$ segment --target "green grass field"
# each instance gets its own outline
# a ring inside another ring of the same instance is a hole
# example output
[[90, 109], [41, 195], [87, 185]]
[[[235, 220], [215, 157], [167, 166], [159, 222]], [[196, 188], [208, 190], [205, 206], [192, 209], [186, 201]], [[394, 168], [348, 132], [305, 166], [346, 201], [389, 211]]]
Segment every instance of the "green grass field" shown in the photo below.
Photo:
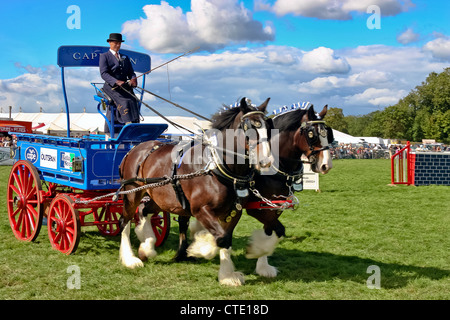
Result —
[[[118, 260], [120, 237], [107, 238], [102, 236], [92, 227], [84, 228], [78, 249], [73, 255], [66, 256], [52, 249], [47, 236], [47, 230], [44, 226], [35, 243], [27, 243], [16, 240], [9, 226], [6, 207], [6, 187], [10, 167], [0, 167], [1, 194], [0, 233], [0, 299], [228, 299], [450, 299], [450, 188], [443, 186], [414, 187], [410, 186], [390, 186], [390, 160], [337, 160], [329, 174], [320, 177], [320, 193], [308, 190], [298, 193], [300, 204], [295, 211], [289, 210], [283, 213], [281, 220], [286, 227], [287, 236], [279, 245], [269, 262], [280, 270], [278, 278], [267, 279], [254, 274], [256, 260], [245, 259], [245, 248], [251, 232], [262, 225], [244, 214], [234, 233], [233, 257], [236, 268], [246, 275], [246, 285], [237, 288], [223, 287], [217, 281], [219, 262], [218, 257], [210, 261], [203, 260], [193, 263], [175, 263], [171, 261], [178, 244], [178, 224], [173, 221], [168, 241], [156, 251], [160, 254], [153, 260], [145, 263], [145, 268], [130, 270], [122, 267]], [[81, 289], [68, 289], [67, 282], [71, 275], [67, 268], [74, 265], [80, 269]], [[367, 280], [373, 273], [367, 273], [368, 266], [377, 266], [380, 271], [380, 289], [368, 289]], [[132, 231], [134, 246], [137, 251], [138, 241]]]

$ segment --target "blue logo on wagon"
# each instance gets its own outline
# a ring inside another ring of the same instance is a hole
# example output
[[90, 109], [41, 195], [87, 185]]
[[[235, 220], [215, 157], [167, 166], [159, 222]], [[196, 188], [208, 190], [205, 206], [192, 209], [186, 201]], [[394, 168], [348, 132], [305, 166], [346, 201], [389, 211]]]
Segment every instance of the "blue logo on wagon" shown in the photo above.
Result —
[[25, 151], [25, 159], [31, 162], [31, 163], [35, 163], [36, 162], [38, 158], [37, 151], [34, 147], [28, 147]]

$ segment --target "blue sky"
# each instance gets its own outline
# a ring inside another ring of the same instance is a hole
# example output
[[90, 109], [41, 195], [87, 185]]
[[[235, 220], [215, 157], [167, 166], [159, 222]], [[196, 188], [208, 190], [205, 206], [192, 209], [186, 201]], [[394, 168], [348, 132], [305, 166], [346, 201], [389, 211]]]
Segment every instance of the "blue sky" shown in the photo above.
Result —
[[[246, 95], [257, 104], [272, 96], [271, 108], [306, 100], [318, 105], [323, 104], [342, 108], [345, 114], [365, 114], [393, 104], [422, 82], [431, 71], [440, 72], [450, 64], [450, 1], [430, 0], [323, 0], [323, 7], [317, 7], [318, 0], [220, 0], [116, 1], [67, 1], [29, 0], [3, 1], [0, 19], [1, 64], [0, 73], [0, 107], [11, 105], [28, 112], [37, 112], [40, 105], [47, 112], [58, 112], [64, 104], [56, 61], [57, 48], [61, 45], [107, 45], [106, 40], [110, 32], [123, 32], [126, 48], [151, 54], [154, 66], [199, 45], [202, 50], [187, 58], [183, 58], [151, 75], [147, 86], [160, 94], [206, 115], [213, 113], [223, 103], [229, 104]], [[97, 69], [74, 70], [67, 73], [69, 92], [74, 111], [86, 109], [94, 113], [95, 107], [89, 82], [99, 79]], [[366, 22], [371, 16], [365, 9], [375, 3], [381, 10], [380, 29], [368, 29]], [[66, 22], [72, 14], [66, 12], [70, 4], [80, 7], [80, 29], [68, 29]], [[149, 101], [167, 114], [181, 114], [178, 110], [149, 97]]]

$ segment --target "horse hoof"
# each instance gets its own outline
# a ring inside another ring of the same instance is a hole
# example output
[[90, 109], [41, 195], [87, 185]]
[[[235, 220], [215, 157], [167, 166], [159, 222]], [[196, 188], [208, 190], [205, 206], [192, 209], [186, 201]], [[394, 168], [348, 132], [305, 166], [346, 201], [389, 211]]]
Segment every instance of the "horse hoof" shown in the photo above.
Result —
[[139, 259], [145, 262], [146, 261], [149, 259], [156, 257], [157, 253], [154, 249], [150, 249], [146, 248], [141, 245], [139, 248], [138, 253]]
[[143, 262], [146, 262], [148, 259], [145, 253], [141, 250], [138, 251], [138, 255], [139, 259]]
[[126, 267], [130, 269], [132, 269], [139, 268], [144, 266], [143, 262], [138, 258], [136, 257], [130, 257], [132, 258], [128, 258], [126, 261], [122, 261], [122, 264]]
[[232, 286], [240, 286], [244, 284], [245, 282], [243, 273], [239, 272], [234, 272], [230, 274], [222, 276], [219, 275], [219, 282], [221, 285]]
[[258, 267], [257, 265], [256, 272], [257, 274], [264, 277], [270, 278], [274, 278], [277, 276], [278, 272], [277, 268], [269, 265], [267, 265], [263, 267]]
[[173, 258], [174, 261], [178, 263], [179, 262], [196, 262], [199, 260], [196, 258], [191, 256], [187, 256], [187, 255], [186, 251], [184, 254], [176, 254]]

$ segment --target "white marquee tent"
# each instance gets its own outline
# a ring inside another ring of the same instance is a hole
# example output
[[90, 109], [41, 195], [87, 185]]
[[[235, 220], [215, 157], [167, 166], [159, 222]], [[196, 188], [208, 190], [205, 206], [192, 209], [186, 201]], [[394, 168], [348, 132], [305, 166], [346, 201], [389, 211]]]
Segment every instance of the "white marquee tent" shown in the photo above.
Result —
[[[32, 122], [32, 127], [40, 127], [35, 130], [38, 133], [46, 134], [51, 130], [63, 131], [67, 130], [67, 119], [65, 113], [14, 113], [10, 115], [13, 121], [27, 121]], [[103, 117], [98, 113], [71, 113], [70, 116], [71, 130], [76, 131], [103, 132], [105, 121]], [[190, 117], [168, 116], [168, 119], [195, 132], [199, 132], [200, 128], [209, 128], [209, 121], [198, 120], [196, 117]], [[190, 134], [186, 131], [178, 128], [168, 123], [169, 127], [164, 133], [177, 135], [182, 134]], [[140, 123], [166, 123], [165, 120], [157, 116], [145, 116], [143, 121]], [[5, 113], [0, 113], [0, 118], [9, 118], [9, 114]]]
[[[51, 130], [62, 131], [66, 131], [67, 120], [65, 113], [24, 113], [20, 112], [11, 114], [12, 120], [19, 121], [28, 121], [32, 122], [32, 127], [42, 126], [35, 132], [46, 134]], [[71, 130], [76, 131], [103, 132], [105, 120], [99, 113], [70, 113]], [[351, 143], [354, 144], [365, 141], [366, 143], [387, 145], [389, 142], [377, 137], [355, 137], [337, 130], [333, 129], [334, 138], [337, 142], [347, 144]], [[200, 132], [200, 127], [204, 129], [209, 128], [210, 123], [208, 121], [200, 120], [194, 117], [168, 116], [167, 118], [174, 122], [179, 124], [195, 132]], [[145, 116], [141, 123], [166, 123], [165, 120], [157, 116]], [[174, 135], [189, 134], [188, 132], [168, 124], [169, 126], [165, 133]], [[0, 113], [0, 118], [9, 118], [9, 113]]]

